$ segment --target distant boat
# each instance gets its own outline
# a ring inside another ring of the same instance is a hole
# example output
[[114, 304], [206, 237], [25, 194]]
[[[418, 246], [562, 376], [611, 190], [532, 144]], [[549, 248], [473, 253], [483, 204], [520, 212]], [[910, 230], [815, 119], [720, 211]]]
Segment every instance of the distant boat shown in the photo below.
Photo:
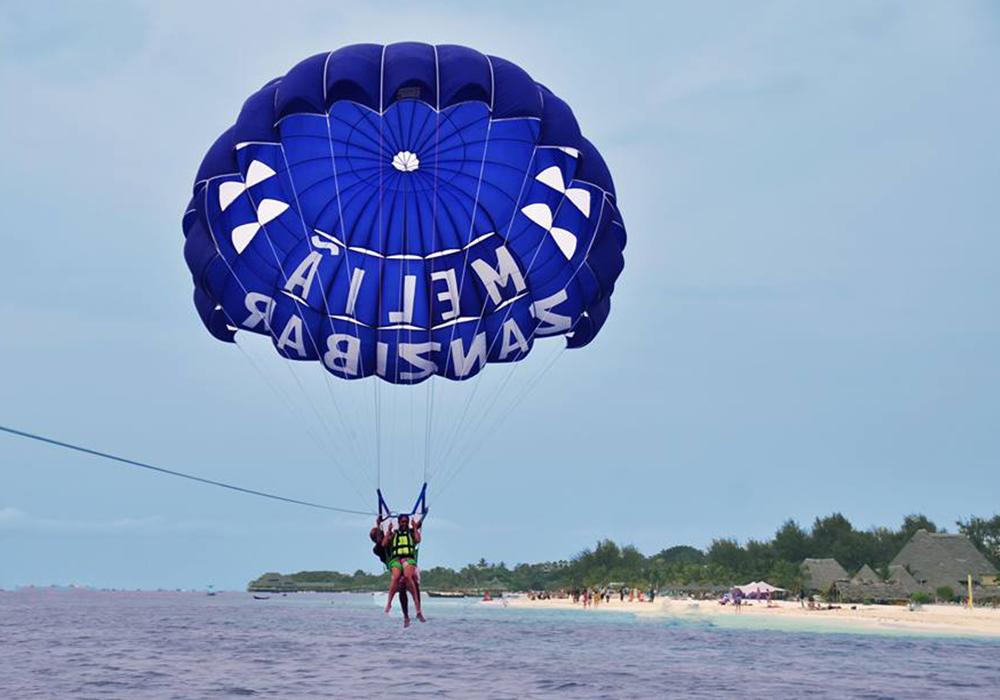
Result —
[[253, 595], [254, 600], [269, 600], [271, 596], [261, 595]]
[[428, 591], [427, 594], [429, 597], [440, 598], [462, 598], [466, 597], [466, 593], [462, 591]]
[[209, 596], [216, 596], [216, 591], [212, 590], [214, 589], [214, 585], [210, 585], [209, 584], [208, 589], [206, 594]]

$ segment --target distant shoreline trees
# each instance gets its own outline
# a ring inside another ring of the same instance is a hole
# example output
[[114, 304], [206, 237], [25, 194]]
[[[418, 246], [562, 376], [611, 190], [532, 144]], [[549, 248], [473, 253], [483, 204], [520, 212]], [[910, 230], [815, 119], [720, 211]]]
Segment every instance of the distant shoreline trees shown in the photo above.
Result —
[[[734, 538], [715, 538], [705, 551], [686, 545], [673, 546], [647, 557], [630, 544], [622, 546], [608, 539], [599, 541], [593, 549], [585, 549], [567, 561], [519, 564], [509, 569], [505, 563], [491, 564], [484, 559], [457, 570], [435, 566], [421, 571], [422, 585], [425, 590], [481, 590], [501, 587], [508, 590], [553, 590], [561, 588], [601, 587], [612, 583], [645, 589], [673, 584], [702, 585], [727, 585], [762, 579], [788, 590], [798, 590], [803, 583], [800, 565], [805, 558], [834, 558], [853, 575], [866, 564], [886, 578], [890, 561], [918, 530], [945, 532], [923, 514], [906, 515], [899, 528], [875, 527], [858, 531], [841, 512], [815, 519], [808, 532], [792, 519], [784, 521], [771, 540], [748, 539], [743, 545]], [[295, 590], [375, 591], [387, 587], [388, 576], [358, 570], [352, 575], [331, 571], [302, 572], [280, 577]], [[1000, 568], [1000, 513], [989, 519], [972, 516], [955, 524], [994, 565]], [[263, 577], [250, 584], [252, 590], [264, 590]]]

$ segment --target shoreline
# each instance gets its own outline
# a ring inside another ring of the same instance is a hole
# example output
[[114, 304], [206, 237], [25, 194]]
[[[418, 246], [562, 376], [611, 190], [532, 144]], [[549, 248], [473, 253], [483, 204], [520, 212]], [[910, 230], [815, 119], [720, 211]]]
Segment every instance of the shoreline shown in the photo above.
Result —
[[524, 596], [506, 599], [511, 607], [524, 608], [577, 610], [581, 614], [599, 614], [603, 612], [630, 613], [642, 618], [663, 619], [672, 618], [690, 622], [702, 622], [725, 629], [768, 630], [796, 632], [828, 632], [895, 635], [929, 635], [1000, 640], [1000, 609], [986, 608], [969, 609], [954, 605], [925, 605], [914, 611], [904, 606], [880, 605], [857, 605], [853, 610], [849, 604], [833, 610], [820, 609], [810, 610], [793, 601], [774, 601], [771, 608], [763, 602], [743, 605], [738, 614], [732, 606], [722, 606], [715, 600], [659, 598], [653, 603], [612, 600], [586, 609], [568, 599], [531, 600]]

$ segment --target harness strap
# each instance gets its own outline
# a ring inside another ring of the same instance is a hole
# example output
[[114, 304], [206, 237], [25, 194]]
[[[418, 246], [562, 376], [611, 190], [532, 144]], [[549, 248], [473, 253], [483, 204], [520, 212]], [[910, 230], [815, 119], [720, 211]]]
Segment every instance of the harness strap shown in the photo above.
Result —
[[378, 502], [377, 505], [378, 515], [383, 519], [389, 519], [405, 514], [411, 516], [419, 512], [421, 516], [426, 515], [427, 511], [426, 499], [427, 483], [424, 482], [412, 510], [407, 513], [396, 513], [391, 510], [387, 504], [379, 487], [376, 490]]

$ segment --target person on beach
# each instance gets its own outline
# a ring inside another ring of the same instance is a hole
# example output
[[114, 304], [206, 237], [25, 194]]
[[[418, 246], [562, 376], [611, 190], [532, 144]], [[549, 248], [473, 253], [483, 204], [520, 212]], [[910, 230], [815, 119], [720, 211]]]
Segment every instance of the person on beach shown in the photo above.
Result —
[[417, 549], [421, 540], [422, 519], [415, 522], [411, 528], [409, 516], [401, 513], [397, 519], [399, 529], [395, 529], [391, 522], [382, 540], [381, 545], [388, 550], [389, 558], [388, 565], [392, 575], [389, 591], [389, 597], [385, 612], [390, 613], [393, 598], [398, 586], [402, 584], [409, 593], [415, 604], [417, 619], [422, 622], [426, 621], [422, 613], [421, 599], [418, 587], [419, 583], [419, 575], [417, 571]]
[[[386, 568], [389, 569], [388, 561], [389, 561], [388, 551], [382, 544], [381, 516], [376, 521], [376, 526], [370, 530], [370, 538], [373, 543], [373, 552]], [[410, 625], [409, 609], [408, 598], [405, 586], [402, 582], [398, 582], [395, 589], [400, 594], [400, 606], [404, 619], [404, 628]]]

